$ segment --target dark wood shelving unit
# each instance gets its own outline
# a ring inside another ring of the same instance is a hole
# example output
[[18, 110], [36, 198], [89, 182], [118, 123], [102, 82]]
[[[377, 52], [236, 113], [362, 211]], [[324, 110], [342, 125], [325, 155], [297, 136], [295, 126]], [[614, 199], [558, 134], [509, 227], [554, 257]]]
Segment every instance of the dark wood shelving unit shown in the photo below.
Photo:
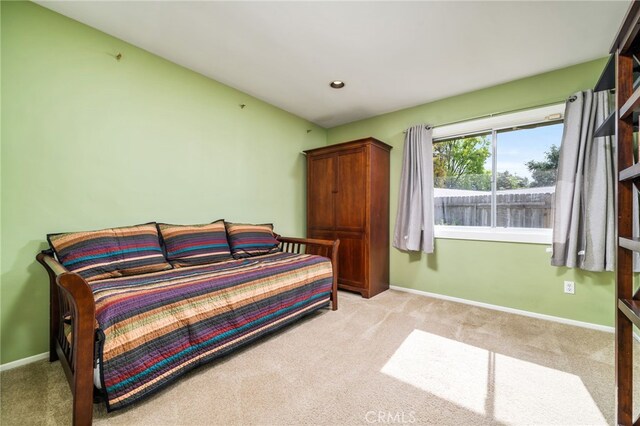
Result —
[[640, 105], [640, 88], [636, 88], [631, 96], [627, 100], [624, 105], [620, 109], [620, 118], [627, 118], [633, 113], [639, 109]]
[[595, 86], [594, 91], [611, 90], [615, 88], [615, 76], [616, 78], [615, 69], [615, 56], [613, 53], [609, 58], [609, 59], [604, 69]]
[[619, 237], [619, 246], [620, 246], [628, 250], [639, 252], [640, 252], [640, 239], [636, 238], [629, 238]]
[[[634, 132], [637, 128], [640, 105], [640, 90], [637, 86], [638, 76], [638, 64], [637, 55], [640, 51], [640, 1], [634, 0], [631, 4], [611, 48], [612, 55], [594, 90], [613, 90], [610, 84], [612, 73], [615, 79], [615, 107], [612, 120], [610, 115], [596, 133], [615, 135], [617, 142], [617, 161], [618, 181], [616, 187], [617, 196], [616, 229], [618, 244], [616, 262], [616, 329], [615, 342], [616, 386], [616, 424], [627, 426], [640, 424], [640, 419], [633, 415], [633, 325], [640, 327], [640, 292], [635, 291], [633, 281], [633, 254], [640, 251], [640, 239], [633, 237], [633, 192], [640, 183], [640, 164], [634, 162]], [[610, 120], [613, 124], [613, 133], [611, 129]]]
[[[615, 109], [603, 122], [594, 132], [594, 137], [615, 136], [616, 123], [618, 118]], [[633, 129], [634, 132], [638, 132], [640, 123], [639, 121], [640, 113], [636, 106], [636, 109], [632, 111], [632, 115], [629, 117], [632, 117]]]
[[632, 299], [631, 300], [625, 299], [618, 299], [618, 308], [636, 327], [640, 327], [640, 302], [636, 300]]
[[616, 114], [614, 110], [603, 122], [595, 131], [594, 135], [595, 137], [614, 136], [615, 133]]
[[622, 181], [637, 180], [640, 176], [640, 163], [635, 163], [635, 164], [625, 169], [619, 171], [619, 180]]

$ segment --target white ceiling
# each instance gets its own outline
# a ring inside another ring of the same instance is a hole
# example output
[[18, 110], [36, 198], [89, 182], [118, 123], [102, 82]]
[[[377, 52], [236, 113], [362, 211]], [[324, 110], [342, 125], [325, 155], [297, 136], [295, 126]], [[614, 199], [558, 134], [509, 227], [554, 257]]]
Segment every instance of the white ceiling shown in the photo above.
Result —
[[[626, 1], [514, 2], [477, 1], [473, 2], [288, 2], [94, 1], [37, 2], [42, 5], [263, 100], [324, 127], [330, 127], [594, 59], [606, 55], [630, 2]], [[327, 85], [334, 79], [344, 80], [347, 86], [339, 91]]]

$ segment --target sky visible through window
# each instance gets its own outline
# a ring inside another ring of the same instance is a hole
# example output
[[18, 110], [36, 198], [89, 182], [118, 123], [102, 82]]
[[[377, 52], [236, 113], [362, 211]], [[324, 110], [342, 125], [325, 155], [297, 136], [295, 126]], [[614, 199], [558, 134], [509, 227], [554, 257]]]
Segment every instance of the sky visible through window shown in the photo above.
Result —
[[[531, 160], [540, 161], [545, 160], [545, 153], [549, 151], [552, 145], [560, 146], [563, 129], [563, 123], [537, 127], [529, 129], [522, 129], [514, 131], [499, 132], [497, 136], [498, 143], [497, 148], [497, 173], [508, 171], [512, 174], [532, 179], [531, 173], [525, 163]], [[487, 170], [492, 170], [491, 158], [488, 158], [484, 165]]]

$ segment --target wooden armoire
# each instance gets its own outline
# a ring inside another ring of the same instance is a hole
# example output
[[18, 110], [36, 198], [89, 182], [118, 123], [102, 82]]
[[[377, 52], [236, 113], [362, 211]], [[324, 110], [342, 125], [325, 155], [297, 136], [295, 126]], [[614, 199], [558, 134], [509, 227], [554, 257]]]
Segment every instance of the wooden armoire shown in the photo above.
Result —
[[305, 151], [307, 159], [307, 238], [340, 239], [338, 273], [338, 288], [359, 292], [365, 298], [371, 297], [389, 288], [389, 207], [390, 151], [392, 147], [374, 138], [367, 138]]

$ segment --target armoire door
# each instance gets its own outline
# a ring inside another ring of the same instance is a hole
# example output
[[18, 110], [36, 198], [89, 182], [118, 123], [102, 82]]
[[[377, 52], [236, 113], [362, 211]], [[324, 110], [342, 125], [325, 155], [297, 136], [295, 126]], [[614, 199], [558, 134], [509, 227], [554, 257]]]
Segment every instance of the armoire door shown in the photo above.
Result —
[[335, 216], [334, 201], [336, 189], [336, 167], [337, 159], [335, 155], [319, 156], [310, 158], [308, 162], [307, 211], [307, 225], [309, 229], [326, 230], [333, 230], [335, 223]]
[[[361, 147], [334, 154], [332, 166], [335, 168], [334, 173], [335, 184], [333, 194], [334, 217], [333, 238], [339, 238], [341, 242], [339, 252], [339, 271], [338, 278], [340, 286], [347, 286], [356, 289], [365, 289], [367, 280], [366, 278], [365, 257], [366, 184], [366, 149]], [[315, 167], [316, 171], [320, 172], [320, 167]], [[328, 166], [322, 170], [328, 170]]]
[[365, 241], [362, 233], [342, 232], [336, 232], [336, 238], [340, 239], [340, 245], [338, 254], [339, 262], [339, 271], [338, 278], [339, 284], [354, 287], [354, 289], [365, 289], [367, 282], [366, 263], [365, 259], [366, 253]]
[[366, 201], [366, 152], [364, 147], [347, 151], [338, 154], [337, 159], [337, 190], [335, 200], [335, 223], [337, 231], [342, 231], [363, 232], [365, 227]]

